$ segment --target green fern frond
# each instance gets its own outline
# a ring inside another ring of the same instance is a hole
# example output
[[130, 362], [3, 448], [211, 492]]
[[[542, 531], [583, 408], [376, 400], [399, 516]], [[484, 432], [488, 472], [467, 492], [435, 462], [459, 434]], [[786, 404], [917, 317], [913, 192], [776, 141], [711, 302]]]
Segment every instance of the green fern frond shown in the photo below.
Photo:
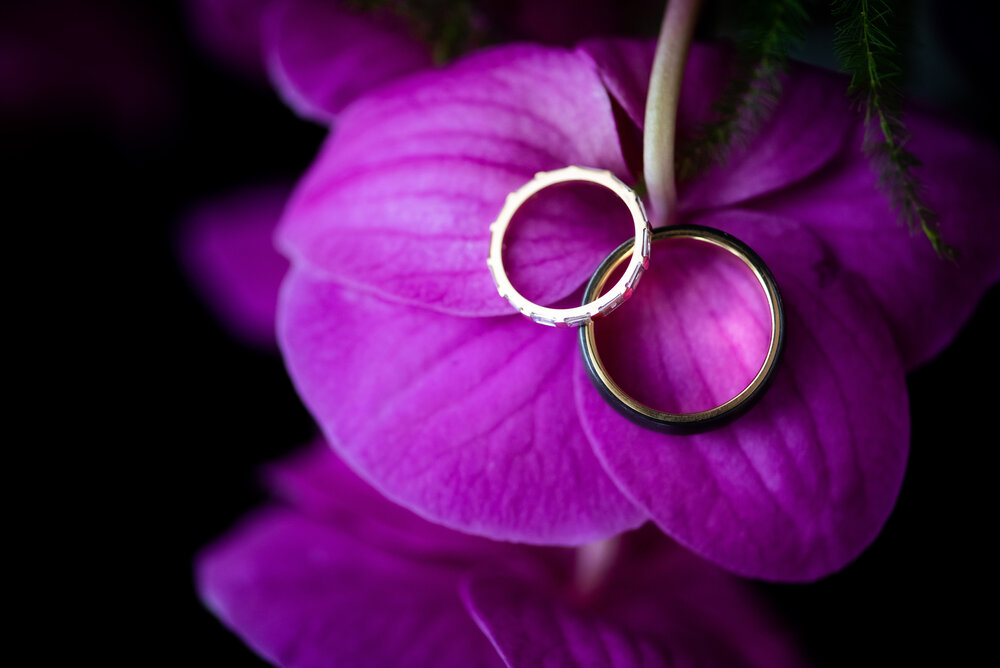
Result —
[[885, 0], [837, 0], [833, 11], [837, 18], [835, 45], [842, 69], [851, 76], [849, 92], [857, 98], [864, 111], [865, 128], [863, 147], [878, 175], [879, 187], [884, 191], [904, 222], [912, 229], [920, 228], [940, 256], [955, 258], [955, 250], [946, 244], [941, 236], [939, 216], [924, 202], [923, 185], [912, 170], [921, 164], [917, 157], [905, 148], [909, 137], [902, 119], [902, 69], [899, 64], [899, 49], [893, 36], [896, 16], [890, 3]]
[[702, 125], [692, 138], [682, 140], [677, 151], [677, 172], [680, 178], [687, 178], [711, 164], [724, 162], [734, 147], [745, 146], [777, 103], [782, 87], [780, 75], [786, 67], [790, 48], [802, 39], [804, 29], [809, 21], [809, 13], [801, 0], [748, 0], [741, 4], [741, 34], [738, 39], [737, 73], [729, 82], [714, 107], [715, 119]]

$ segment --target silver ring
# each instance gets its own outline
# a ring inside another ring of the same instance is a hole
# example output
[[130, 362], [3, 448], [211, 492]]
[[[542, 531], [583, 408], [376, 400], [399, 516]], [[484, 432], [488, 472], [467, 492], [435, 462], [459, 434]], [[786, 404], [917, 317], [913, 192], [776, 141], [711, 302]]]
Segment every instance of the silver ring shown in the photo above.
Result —
[[[557, 327], [578, 327], [602, 318], [626, 301], [631, 295], [649, 261], [651, 230], [642, 202], [633, 190], [608, 171], [576, 166], [571, 166], [556, 170], [537, 173], [532, 180], [508, 195], [500, 214], [490, 226], [491, 242], [487, 264], [499, 294], [525, 316], [540, 324]], [[623, 200], [631, 213], [635, 228], [630, 260], [622, 276], [610, 290], [592, 301], [577, 307], [561, 309], [543, 307], [527, 300], [513, 287], [505, 272], [502, 257], [504, 235], [515, 213], [527, 200], [543, 189], [555, 184], [575, 181], [591, 182], [606, 187]]]

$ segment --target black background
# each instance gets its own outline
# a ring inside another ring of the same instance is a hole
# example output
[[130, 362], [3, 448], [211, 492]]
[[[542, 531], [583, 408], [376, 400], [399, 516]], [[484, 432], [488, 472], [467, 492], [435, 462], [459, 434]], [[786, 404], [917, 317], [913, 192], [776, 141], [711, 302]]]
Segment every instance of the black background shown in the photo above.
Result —
[[[51, 641], [42, 651], [66, 650], [110, 663], [144, 664], [154, 659], [196, 665], [254, 665], [260, 661], [199, 605], [192, 584], [193, 554], [264, 498], [254, 477], [259, 466], [306, 442], [314, 431], [276, 356], [243, 346], [230, 338], [198, 298], [177, 262], [177, 223], [196, 202], [235, 187], [281, 177], [290, 181], [307, 166], [325, 131], [294, 117], [264, 84], [218, 66], [193, 42], [182, 8], [171, 4], [105, 3], [91, 9], [129, 17], [169, 95], [158, 121], [145, 129], [124, 132], [99, 114], [58, 103], [36, 111], [4, 108], [2, 132], [8, 187], [9, 321], [14, 415], [10, 465], [11, 514], [29, 583], [22, 622]], [[913, 428], [911, 457], [899, 504], [875, 544], [843, 571], [811, 585], [760, 585], [818, 665], [930, 663], [936, 660], [959, 665], [993, 654], [994, 623], [973, 608], [994, 600], [996, 553], [988, 546], [995, 522], [996, 370], [1000, 293], [994, 288], [949, 349], [908, 378]], [[952, 57], [969, 77], [961, 98], [947, 101], [966, 121], [997, 138], [987, 113], [995, 54], [981, 50], [982, 16], [964, 17], [956, 11], [935, 19]]]

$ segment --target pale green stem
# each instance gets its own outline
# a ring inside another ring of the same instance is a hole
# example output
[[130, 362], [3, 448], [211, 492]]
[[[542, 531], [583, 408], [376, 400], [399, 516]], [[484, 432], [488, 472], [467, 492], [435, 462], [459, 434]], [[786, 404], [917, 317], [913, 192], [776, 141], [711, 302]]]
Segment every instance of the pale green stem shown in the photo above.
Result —
[[674, 166], [674, 152], [676, 141], [676, 122], [681, 83], [695, 25], [702, 0], [670, 0], [667, 5], [656, 48], [645, 111], [643, 155], [644, 177], [652, 212], [652, 223], [655, 228], [673, 222], [676, 216], [676, 190]]
[[609, 538], [583, 545], [576, 549], [573, 588], [575, 595], [580, 599], [585, 601], [590, 599], [599, 592], [606, 582], [617, 559], [621, 544], [621, 536]]

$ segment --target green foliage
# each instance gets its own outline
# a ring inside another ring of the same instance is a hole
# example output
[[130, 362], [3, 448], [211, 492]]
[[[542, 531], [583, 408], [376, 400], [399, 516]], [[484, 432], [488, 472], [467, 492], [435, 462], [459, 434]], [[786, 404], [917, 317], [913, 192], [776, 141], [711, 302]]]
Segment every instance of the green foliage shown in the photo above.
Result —
[[714, 106], [715, 119], [701, 126], [693, 137], [681, 140], [677, 152], [677, 171], [679, 178], [687, 178], [713, 163], [722, 163], [733, 147], [745, 145], [777, 103], [782, 90], [781, 75], [787, 65], [789, 49], [802, 39], [804, 29], [809, 21], [809, 13], [801, 0], [746, 0], [738, 4], [736, 11], [739, 15], [736, 40], [738, 45], [737, 70]]
[[836, 0], [833, 13], [838, 17], [835, 44], [843, 71], [851, 76], [849, 92], [857, 98], [864, 111], [865, 131], [863, 146], [878, 174], [879, 184], [908, 226], [921, 229], [939, 255], [952, 258], [956, 253], [942, 240], [939, 227], [939, 216], [924, 202], [922, 182], [911, 171], [921, 163], [905, 146], [908, 140], [901, 110], [902, 93], [898, 43], [893, 6], [885, 0]]
[[471, 0], [349, 0], [348, 5], [364, 11], [388, 11], [402, 18], [416, 36], [431, 45], [435, 62], [444, 63], [479, 45], [485, 38], [474, 28], [475, 24]]

